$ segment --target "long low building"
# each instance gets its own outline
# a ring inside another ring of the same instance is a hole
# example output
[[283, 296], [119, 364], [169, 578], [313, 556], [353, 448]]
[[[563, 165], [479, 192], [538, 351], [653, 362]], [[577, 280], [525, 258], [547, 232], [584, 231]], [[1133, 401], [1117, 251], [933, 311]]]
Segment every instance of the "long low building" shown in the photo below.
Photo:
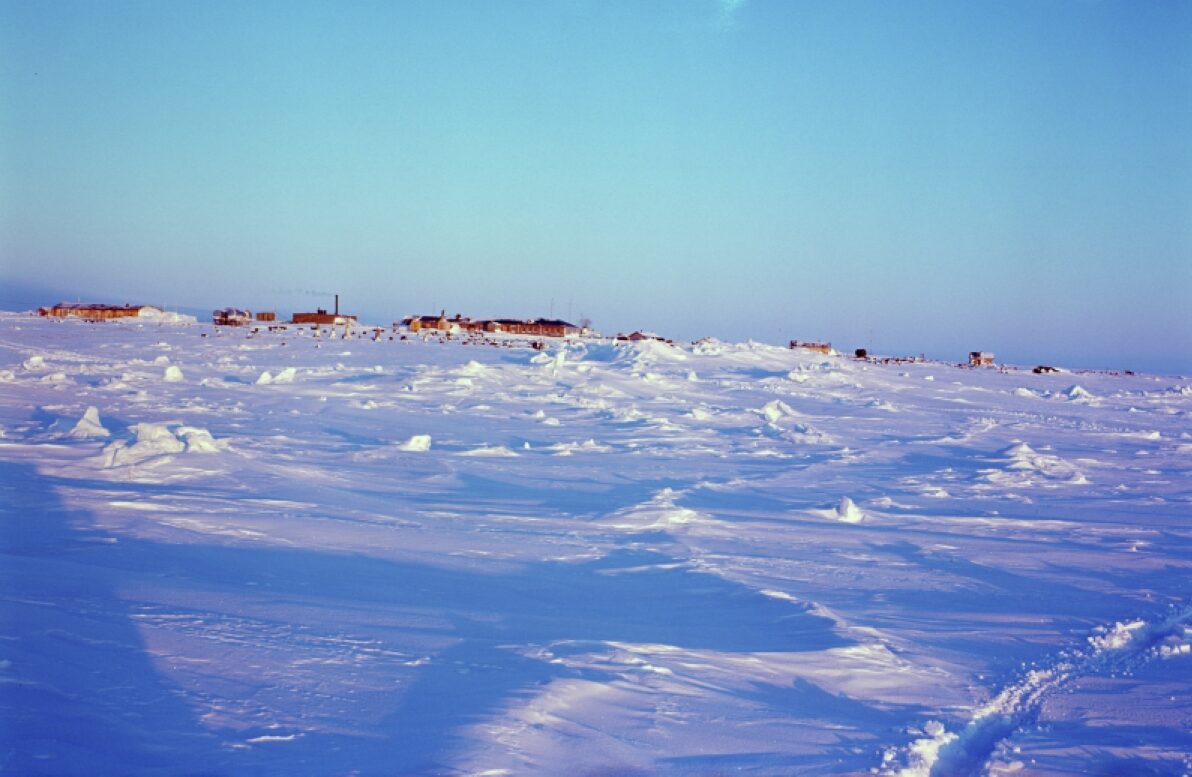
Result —
[[116, 305], [97, 303], [77, 303], [61, 302], [54, 306], [39, 308], [38, 312], [40, 316], [63, 317], [78, 317], [88, 319], [108, 319], [160, 314], [164, 311], [160, 307], [145, 305]]
[[467, 331], [553, 337], [564, 337], [584, 334], [584, 330], [578, 326], [562, 320], [550, 319], [470, 319], [458, 314], [452, 318], [447, 318], [444, 312], [437, 316], [408, 316], [401, 323], [412, 331]]
[[357, 321], [357, 316], [339, 313], [329, 313], [323, 309], [318, 309], [314, 312], [294, 313], [290, 323], [299, 324], [341, 325]]

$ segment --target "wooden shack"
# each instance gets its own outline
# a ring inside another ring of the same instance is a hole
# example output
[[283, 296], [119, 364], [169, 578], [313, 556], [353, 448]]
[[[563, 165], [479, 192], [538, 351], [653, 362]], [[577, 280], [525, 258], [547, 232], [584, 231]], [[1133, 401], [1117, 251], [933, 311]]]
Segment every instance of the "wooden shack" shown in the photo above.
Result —
[[994, 364], [994, 354], [989, 352], [978, 352], [970, 352], [969, 357], [969, 366], [977, 367], [978, 366], [989, 366]]
[[277, 318], [276, 311], [260, 311], [255, 314], [255, 320], [259, 322], [275, 322]]

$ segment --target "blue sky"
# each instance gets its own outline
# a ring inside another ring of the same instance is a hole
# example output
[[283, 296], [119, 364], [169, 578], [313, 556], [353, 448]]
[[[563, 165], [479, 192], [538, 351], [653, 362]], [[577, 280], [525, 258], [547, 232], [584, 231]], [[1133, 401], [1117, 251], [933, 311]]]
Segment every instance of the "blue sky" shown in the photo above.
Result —
[[645, 327], [680, 338], [830, 339], [839, 347], [955, 358], [982, 348], [1010, 361], [1192, 371], [1192, 2], [717, 2], [713, 0], [598, 2], [35, 2], [0, 0], [0, 279], [11, 291], [36, 286], [82, 298], [152, 301], [179, 306], [308, 309], [341, 292], [344, 307], [381, 323], [412, 312], [589, 317], [605, 332]]

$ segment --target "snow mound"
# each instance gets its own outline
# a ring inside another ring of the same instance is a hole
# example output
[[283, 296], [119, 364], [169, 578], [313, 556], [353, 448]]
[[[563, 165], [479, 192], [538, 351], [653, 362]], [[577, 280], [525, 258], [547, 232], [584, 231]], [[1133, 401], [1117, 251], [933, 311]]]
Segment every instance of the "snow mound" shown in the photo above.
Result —
[[598, 444], [594, 439], [589, 438], [581, 443], [572, 442], [568, 443], [561, 443], [550, 446], [557, 456], [569, 456], [576, 452], [607, 452], [611, 450], [610, 446]]
[[1119, 650], [1127, 646], [1137, 637], [1139, 632], [1147, 625], [1144, 619], [1126, 622], [1117, 622], [1111, 627], [1098, 629], [1101, 633], [1089, 637], [1088, 642], [1095, 651]]
[[144, 308], [137, 318], [161, 324], [169, 324], [188, 325], [197, 323], [197, 318], [193, 316], [167, 311], [162, 311], [152, 308]]
[[519, 454], [505, 446], [484, 446], [461, 452], [457, 455], [463, 456], [478, 457], [517, 457]]
[[707, 337], [695, 343], [692, 348], [692, 352], [697, 355], [704, 356], [718, 356], [722, 354], [724, 350], [724, 344], [715, 338]]
[[1058, 485], [1086, 485], [1091, 483], [1077, 467], [1055, 455], [1037, 451], [1024, 442], [1018, 442], [1002, 451], [1004, 466], [999, 470], [981, 470], [986, 481], [1006, 487], [1029, 487], [1035, 485], [1054, 487]]
[[865, 519], [865, 515], [849, 497], [846, 496], [841, 498], [839, 503], [835, 510], [836, 517], [839, 521], [847, 523], [858, 523]]
[[136, 433], [136, 444], [157, 449], [163, 452], [180, 452], [184, 450], [184, 444], [180, 442], [166, 424], [141, 422], [129, 428]]
[[40, 355], [34, 355], [25, 360], [22, 364], [23, 368], [28, 371], [38, 371], [46, 368], [46, 365], [44, 357]]
[[177, 427], [176, 433], [169, 428], [173, 424], [143, 422], [134, 425], [129, 429], [136, 434], [135, 442], [130, 445], [124, 440], [117, 440], [105, 447], [103, 454], [103, 464], [105, 468], [138, 463], [151, 459], [181, 453], [217, 453], [224, 447], [224, 443], [215, 440], [207, 429], [182, 425]]
[[272, 378], [275, 384], [287, 384], [292, 383], [296, 375], [296, 369], [293, 367], [286, 367], [276, 375]]
[[130, 446], [123, 440], [114, 441], [104, 449], [104, 466], [109, 468], [126, 464], [132, 464], [154, 457], [183, 452], [187, 446], [171, 432], [166, 424], [142, 422], [129, 428], [136, 434], [136, 441]]
[[169, 357], [163, 354], [156, 357], [153, 363], [160, 366], [169, 365], [170, 361]]
[[69, 433], [70, 437], [87, 439], [92, 438], [101, 438], [110, 436], [110, 432], [101, 423], [98, 410], [95, 406], [89, 406], [84, 414]]
[[633, 532], [650, 532], [680, 529], [702, 524], [708, 525], [715, 524], [715, 519], [691, 509], [678, 506], [675, 501], [684, 494], [668, 487], [659, 491], [647, 502], [617, 512], [610, 521], [612, 527]]
[[482, 375], [489, 369], [475, 360], [471, 360], [466, 364], [457, 370], [458, 375], [474, 377]]
[[1064, 391], [1063, 395], [1071, 401], [1078, 402], [1089, 402], [1097, 398], [1094, 395], [1079, 385], [1073, 385]]
[[274, 382], [274, 378], [271, 372], [265, 369], [259, 376], [255, 382], [256, 385], [268, 385]]
[[165, 369], [163, 376], [163, 380], [170, 383], [181, 382], [183, 379], [183, 374], [179, 367], [175, 365], [170, 365]]
[[431, 436], [426, 434], [418, 434], [412, 436], [404, 443], [397, 446], [399, 450], [409, 452], [424, 452], [430, 450], [432, 442]]
[[773, 400], [762, 407], [759, 412], [771, 423], [775, 423], [785, 417], [794, 416], [795, 412], [786, 403], [781, 400]]
[[221, 443], [217, 442], [206, 428], [182, 426], [177, 429], [177, 435], [185, 440], [185, 452], [190, 453], [216, 453], [220, 451]]

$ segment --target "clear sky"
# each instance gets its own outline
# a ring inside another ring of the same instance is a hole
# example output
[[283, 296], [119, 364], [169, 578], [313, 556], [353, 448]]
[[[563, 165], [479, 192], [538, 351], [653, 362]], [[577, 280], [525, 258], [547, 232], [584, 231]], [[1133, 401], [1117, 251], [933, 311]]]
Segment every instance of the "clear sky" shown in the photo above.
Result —
[[607, 333], [646, 327], [678, 338], [829, 339], [840, 348], [961, 358], [968, 350], [987, 349], [1011, 362], [1192, 371], [1192, 2], [1090, 1], [915, 2], [651, 0], [281, 2], [0, 0], [0, 282], [11, 290], [37, 285], [75, 297], [186, 306], [312, 309], [341, 292], [344, 309], [385, 324], [406, 313], [586, 317]]

